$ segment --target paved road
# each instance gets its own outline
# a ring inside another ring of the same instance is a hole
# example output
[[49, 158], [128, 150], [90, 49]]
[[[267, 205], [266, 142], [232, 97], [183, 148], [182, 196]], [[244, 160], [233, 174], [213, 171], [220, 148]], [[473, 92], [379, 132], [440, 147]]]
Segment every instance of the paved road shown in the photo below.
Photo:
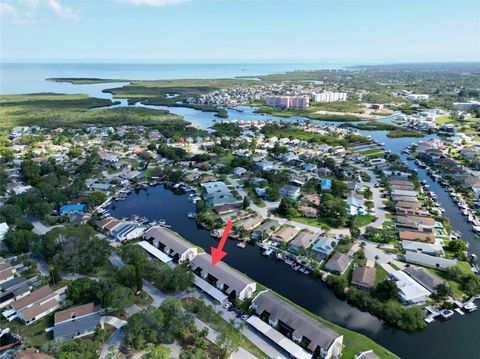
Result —
[[34, 227], [32, 231], [33, 232], [36, 234], [40, 235], [44, 235], [50, 231], [55, 228], [59, 228], [64, 226], [64, 225], [46, 226], [39, 221], [37, 220], [32, 220], [30, 221]]

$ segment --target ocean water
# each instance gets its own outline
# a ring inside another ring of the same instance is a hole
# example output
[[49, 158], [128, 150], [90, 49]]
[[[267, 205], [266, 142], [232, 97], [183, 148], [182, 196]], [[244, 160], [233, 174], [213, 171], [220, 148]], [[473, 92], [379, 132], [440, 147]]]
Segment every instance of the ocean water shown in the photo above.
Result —
[[311, 64], [288, 64], [284, 63], [268, 64], [176, 64], [119, 64], [97, 63], [0, 63], [0, 94], [15, 94], [45, 92], [68, 93], [84, 93], [91, 94], [98, 93], [98, 88], [105, 88], [105, 85], [72, 86], [68, 84], [46, 81], [47, 78], [57, 77], [96, 78], [138, 80], [183, 79], [196, 78], [204, 79], [213, 78], [231, 78], [239, 76], [254, 76], [298, 70], [333, 69], [341, 68], [350, 64]]

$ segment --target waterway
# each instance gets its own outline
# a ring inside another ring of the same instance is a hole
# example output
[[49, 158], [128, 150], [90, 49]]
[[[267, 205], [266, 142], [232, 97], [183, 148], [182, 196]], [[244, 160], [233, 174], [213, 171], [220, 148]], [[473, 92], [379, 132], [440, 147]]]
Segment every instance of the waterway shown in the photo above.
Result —
[[[388, 327], [375, 317], [359, 310], [338, 299], [320, 280], [313, 279], [294, 271], [288, 266], [281, 262], [261, 256], [258, 247], [248, 246], [244, 249], [237, 248], [232, 240], [225, 245], [229, 253], [224, 261], [259, 282], [313, 312], [337, 324], [362, 333], [383, 345], [403, 358], [419, 359], [468, 358], [475, 358], [477, 354], [480, 324], [480, 312], [462, 316], [457, 315], [448, 322], [437, 321], [429, 325], [424, 331], [410, 334]], [[128, 216], [135, 213], [153, 219], [164, 218], [172, 228], [190, 241], [207, 250], [215, 243], [208, 233], [186, 218], [186, 213], [194, 210], [193, 204], [189, 203], [186, 196], [176, 195], [160, 186], [138, 194], [133, 194], [125, 201], [118, 203], [116, 209], [110, 212], [116, 216]], [[441, 205], [446, 209], [445, 214], [454, 229], [461, 232], [463, 239], [470, 243], [471, 252], [480, 255], [479, 241], [472, 232], [471, 227], [451, 200], [447, 192], [412, 161], [408, 161], [409, 167], [418, 171], [419, 178], [427, 181], [431, 190], [435, 192]], [[178, 107], [147, 106], [151, 108], [165, 109], [182, 116], [196, 127], [207, 129], [217, 120], [213, 113]], [[387, 137], [387, 131], [358, 131], [363, 134], [371, 136], [393, 153], [401, 155], [402, 160], [407, 161], [406, 156], [400, 152], [418, 139], [404, 138], [391, 139]], [[229, 110], [229, 118], [246, 121], [251, 120], [286, 121], [309, 121], [304, 118], [292, 118], [286, 119], [268, 115], [254, 114], [252, 108], [242, 106], [241, 111]], [[436, 136], [430, 134], [421, 140], [427, 140]], [[338, 122], [330, 122], [329, 125], [337, 126]]]
[[[235, 246], [234, 242], [228, 240], [226, 247], [229, 254], [223, 261], [266, 286], [271, 288], [314, 313], [344, 327], [363, 333], [403, 358], [412, 359], [423, 359], [478, 358], [480, 335], [480, 311], [464, 316], [455, 315], [452, 319], [446, 322], [437, 321], [428, 325], [424, 331], [410, 334], [387, 327], [375, 317], [350, 306], [337, 298], [320, 280], [315, 280], [292, 270], [284, 263], [261, 256], [257, 247], [251, 246], [241, 249]], [[308, 67], [295, 65], [273, 67], [268, 65], [225, 65], [199, 66], [163, 65], [159, 67], [127, 67], [107, 65], [88, 66], [51, 64], [47, 65], [35, 65], [1, 64], [0, 93], [25, 93], [38, 92], [83, 93], [102, 98], [111, 98], [110, 94], [101, 92], [107, 88], [116, 87], [121, 84], [77, 85], [62, 83], [45, 82], [46, 77], [90, 77], [132, 79], [201, 78], [228, 77], [277, 72]], [[137, 214], [153, 219], [165, 219], [172, 229], [190, 241], [208, 250], [214, 242], [207, 231], [197, 227], [195, 223], [187, 219], [186, 213], [195, 209], [185, 195], [176, 195], [162, 187], [155, 187], [129, 195], [125, 201], [119, 202], [111, 213], [119, 217]], [[450, 198], [447, 192], [412, 161], [407, 162], [410, 167], [418, 171], [420, 179], [425, 179], [435, 193], [453, 229], [462, 233], [462, 238], [470, 244], [470, 251], [480, 256], [480, 242], [474, 235], [471, 227]], [[147, 106], [151, 108], [165, 109], [182, 116], [196, 127], [207, 129], [218, 119], [211, 113], [180, 107]], [[400, 151], [419, 139], [403, 138], [393, 139], [386, 137], [387, 131], [358, 131], [385, 144], [386, 149], [401, 155], [402, 160], [408, 160]], [[244, 107], [239, 110], [229, 110], [229, 118], [241, 120], [309, 121], [303, 118], [283, 118], [267, 115], [254, 114], [252, 108]], [[334, 122], [321, 122], [334, 126], [339, 124]], [[323, 68], [316, 64], [307, 68]], [[121, 99], [121, 106], [127, 102]], [[424, 140], [435, 136], [427, 136]]]

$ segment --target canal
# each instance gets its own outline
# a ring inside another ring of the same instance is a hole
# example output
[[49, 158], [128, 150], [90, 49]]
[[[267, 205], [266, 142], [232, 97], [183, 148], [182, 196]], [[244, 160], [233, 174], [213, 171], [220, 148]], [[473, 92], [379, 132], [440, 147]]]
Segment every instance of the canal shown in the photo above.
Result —
[[[248, 246], [243, 249], [238, 248], [232, 240], [225, 245], [229, 255], [223, 260], [229, 265], [246, 274], [258, 282], [276, 291], [314, 313], [344, 327], [363, 333], [403, 358], [420, 359], [476, 358], [478, 354], [478, 346], [480, 323], [480, 311], [463, 316], [456, 315], [447, 322], [436, 321], [421, 332], [407, 333], [388, 327], [375, 317], [351, 306], [336, 297], [320, 280], [311, 278], [293, 270], [282, 262], [261, 256], [259, 248], [255, 246]], [[116, 208], [110, 211], [116, 218], [136, 214], [152, 219], [163, 219], [177, 232], [191, 242], [207, 250], [215, 243], [208, 231], [201, 229], [192, 221], [188, 220], [186, 214], [194, 209], [194, 205], [188, 201], [186, 195], [177, 195], [161, 187], [154, 187], [142, 192], [132, 194], [124, 201], [116, 203]], [[410, 167], [418, 171], [419, 178], [427, 181], [431, 190], [435, 192], [442, 207], [446, 209], [445, 215], [455, 230], [463, 234], [462, 238], [470, 243], [471, 252], [480, 255], [479, 241], [474, 235], [470, 226], [450, 198], [447, 192], [412, 161], [407, 162]], [[151, 108], [166, 109], [183, 117], [197, 127], [207, 129], [217, 120], [212, 113], [179, 107], [147, 106]], [[406, 156], [400, 153], [403, 149], [420, 139], [402, 138], [393, 139], [386, 136], [387, 131], [358, 131], [365, 135], [369, 135], [380, 143], [385, 143], [386, 148], [394, 153], [401, 155], [402, 160], [407, 161]], [[242, 111], [229, 110], [229, 118], [246, 121], [251, 120], [286, 121], [308, 121], [303, 118], [294, 118], [286, 119], [268, 115], [254, 114], [251, 108], [243, 106]], [[436, 136], [430, 135], [421, 140], [426, 140]], [[328, 125], [339, 125], [333, 122]]]

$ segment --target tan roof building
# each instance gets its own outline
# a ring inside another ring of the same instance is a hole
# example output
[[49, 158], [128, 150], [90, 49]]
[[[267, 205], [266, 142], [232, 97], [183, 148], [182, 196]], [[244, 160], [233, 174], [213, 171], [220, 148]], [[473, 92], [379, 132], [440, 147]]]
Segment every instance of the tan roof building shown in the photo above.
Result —
[[410, 231], [401, 231], [400, 230], [399, 235], [400, 240], [404, 240], [417, 241], [422, 242], [435, 243], [435, 236], [431, 233], [412, 232]]
[[52, 289], [47, 285], [36, 290], [24, 297], [15, 301], [10, 306], [16, 311], [18, 318], [22, 320], [26, 324], [30, 324], [56, 310], [60, 304], [60, 295], [52, 291]]
[[363, 266], [361, 267], [357, 267], [353, 269], [351, 284], [358, 288], [366, 290], [371, 290], [375, 283], [375, 279], [376, 273], [375, 268], [367, 266]]
[[293, 227], [288, 227], [286, 226], [281, 228], [272, 236], [272, 240], [278, 242], [288, 243], [289, 242], [297, 235], [298, 231], [297, 229]]
[[35, 348], [30, 348], [23, 351], [17, 352], [15, 355], [15, 359], [53, 359], [55, 358], [47, 354], [39, 352], [40, 351]]

